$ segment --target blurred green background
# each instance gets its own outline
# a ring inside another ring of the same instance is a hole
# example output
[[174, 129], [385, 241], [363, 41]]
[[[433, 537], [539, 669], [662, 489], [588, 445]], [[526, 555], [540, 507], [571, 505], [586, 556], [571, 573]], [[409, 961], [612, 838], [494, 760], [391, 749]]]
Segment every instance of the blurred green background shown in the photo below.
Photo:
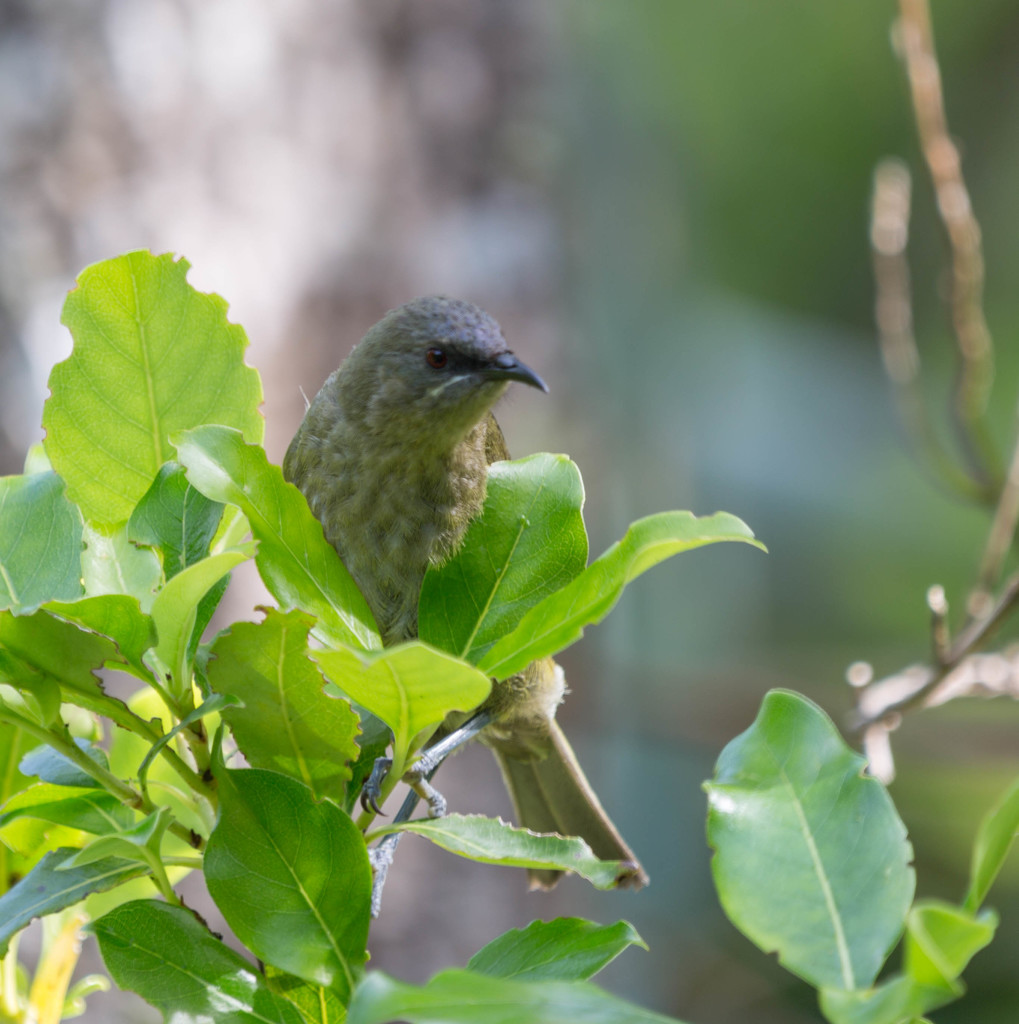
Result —
[[[724, 919], [711, 888], [701, 786], [723, 745], [750, 723], [767, 688], [786, 685], [811, 695], [842, 725], [852, 703], [844, 668], [863, 658], [881, 675], [928, 656], [927, 586], [940, 582], [960, 612], [987, 534], [988, 515], [940, 490], [906, 450], [876, 344], [867, 215], [874, 165], [888, 154], [905, 159], [915, 175], [910, 255], [924, 389], [946, 440], [954, 350], [942, 296], [948, 254], [919, 156], [904, 75], [889, 39], [896, 6], [887, 0], [714, 0], [450, 0], [362, 3], [92, 0], [71, 6], [13, 0], [0, 7], [0, 470], [17, 472], [25, 445], [36, 438], [47, 369], [70, 345], [57, 323], [62, 296], [83, 264], [137, 246], [186, 254], [197, 286], [220, 290], [253, 340], [250, 359], [265, 376], [270, 456], [279, 460], [311, 393], [385, 307], [439, 290], [477, 301], [500, 319], [515, 349], [552, 384], [552, 397], [514, 393], [499, 412], [513, 451], [567, 450], [585, 473], [592, 552], [604, 550], [635, 517], [667, 507], [741, 515], [771, 550], [709, 548], [669, 563], [635, 584], [609, 620], [563, 657], [572, 693], [561, 715], [602, 798], [649, 869], [653, 886], [640, 894], [599, 894], [570, 879], [552, 895], [526, 894], [519, 874], [465, 864], [422, 844], [404, 843], [372, 941], [373, 964], [415, 981], [457, 962], [506, 928], [561, 913], [633, 921], [652, 949], [629, 952], [602, 977], [611, 989], [697, 1024], [819, 1022], [813, 993], [744, 940]], [[983, 232], [988, 273], [986, 307], [998, 354], [992, 421], [1003, 459], [1015, 433], [1019, 296], [1008, 269], [1018, 261], [1019, 7], [1006, 0], [934, 0], [933, 16], [950, 120]], [[919, 894], [961, 898], [974, 826], [1017, 770], [1019, 708], [998, 700], [972, 701], [910, 717], [894, 738], [899, 775], [891, 790], [915, 844]], [[967, 971], [970, 993], [934, 1021], [1014, 1022], [1018, 1018], [1019, 876], [1014, 859], [990, 897], [1003, 918], [997, 941]], [[490, 756], [479, 747], [444, 768], [444, 790], [456, 808], [510, 814]], [[87, 1020], [155, 1020], [140, 1000], [93, 999]], [[252, 579], [234, 584], [232, 614], [248, 617], [259, 596]]]

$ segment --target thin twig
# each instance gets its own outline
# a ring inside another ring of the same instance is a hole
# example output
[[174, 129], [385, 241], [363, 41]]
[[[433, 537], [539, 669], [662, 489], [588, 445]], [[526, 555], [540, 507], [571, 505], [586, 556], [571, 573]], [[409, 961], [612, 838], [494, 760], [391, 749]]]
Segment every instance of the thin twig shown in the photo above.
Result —
[[911, 196], [911, 177], [908, 168], [900, 160], [886, 159], [875, 168], [871, 208], [870, 236], [876, 293], [875, 316], [884, 368], [891, 383], [903, 428], [918, 457], [948, 486], [972, 499], [985, 500], [989, 497], [986, 487], [959, 468], [942, 444], [931, 424], [920, 383], [921, 359], [914, 332], [909, 267], [906, 254], [909, 232]]
[[[1009, 579], [993, 607], [984, 618], [969, 623], [959, 634], [944, 656], [944, 660], [936, 665], [914, 666], [870, 684], [861, 690], [856, 713], [852, 726], [855, 731], [862, 731], [892, 715], [901, 714], [918, 707], [928, 705], [941, 684], [968, 658], [975, 654], [990, 638], [1019, 600], [1019, 572]], [[865, 709], [866, 699], [882, 689], [890, 690], [890, 699]], [[897, 682], [903, 683], [902, 687], [890, 685]]]
[[951, 312], [959, 359], [954, 406], [955, 415], [963, 447], [975, 478], [986, 486], [995, 487], [1001, 479], [1000, 458], [987, 430], [986, 411], [993, 375], [993, 344], [983, 311], [984, 264], [981, 232], [962, 173], [960, 153], [949, 134], [938, 63], [934, 47], [929, 4], [928, 0], [899, 0], [900, 17], [897, 38], [908, 76], [921, 148], [933, 183], [938, 209], [950, 242], [952, 259]]
[[1017, 437], [1007, 476], [995, 511], [979, 570], [978, 579], [969, 599], [969, 613], [974, 620], [982, 615], [990, 602], [992, 589], [998, 582], [1006, 558], [1014, 542], [1019, 519], [1019, 435]]

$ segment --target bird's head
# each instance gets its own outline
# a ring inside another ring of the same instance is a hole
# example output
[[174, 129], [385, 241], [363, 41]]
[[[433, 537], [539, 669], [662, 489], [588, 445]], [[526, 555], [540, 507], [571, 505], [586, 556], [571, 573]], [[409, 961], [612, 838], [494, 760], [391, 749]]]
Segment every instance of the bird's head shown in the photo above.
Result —
[[510, 352], [497, 323], [482, 310], [468, 302], [442, 297], [419, 298], [391, 311], [366, 334], [339, 372], [348, 414], [360, 415], [373, 433], [383, 436], [408, 430], [426, 432], [434, 443], [458, 443], [485, 415], [513, 380], [548, 391], [543, 380]]

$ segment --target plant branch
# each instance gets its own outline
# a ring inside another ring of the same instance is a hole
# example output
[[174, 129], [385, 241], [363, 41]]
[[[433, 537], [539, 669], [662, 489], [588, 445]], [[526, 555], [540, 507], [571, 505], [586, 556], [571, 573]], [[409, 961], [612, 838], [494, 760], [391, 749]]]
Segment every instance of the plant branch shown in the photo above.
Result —
[[911, 178], [908, 168], [899, 160], [889, 159], [881, 162], [875, 170], [871, 207], [870, 236], [875, 287], [875, 316], [884, 368], [894, 390], [895, 399], [903, 429], [917, 454], [947, 486], [973, 500], [993, 500], [995, 495], [967, 472], [959, 468], [941, 443], [931, 424], [920, 384], [921, 359], [915, 336], [908, 261], [905, 256], [908, 242], [911, 198]]
[[985, 612], [991, 600], [991, 590], [998, 582], [1006, 557], [1013, 544], [1019, 519], [1019, 433], [1016, 440], [1007, 476], [993, 518], [979, 570], [977, 582], [970, 597], [969, 610], [971, 617], [975, 619]]
[[943, 659], [933, 665], [914, 665], [861, 688], [856, 711], [851, 724], [854, 731], [862, 732], [872, 726], [919, 707], [940, 703], [938, 691], [989, 639], [1019, 601], [1019, 572], [1008, 580], [1001, 594], [985, 616], [968, 624], [944, 653]]
[[928, 0], [899, 0], [898, 45], [907, 71], [920, 145], [934, 187], [937, 207], [949, 239], [952, 263], [951, 294], [951, 316], [958, 349], [958, 368], [954, 400], [954, 412], [964, 451], [976, 481], [995, 489], [1000, 479], [1000, 459], [987, 429], [986, 411], [993, 374], [993, 346], [983, 309], [984, 266], [981, 229], [973, 211], [962, 171], [959, 151], [949, 134], [939, 67], [935, 51]]

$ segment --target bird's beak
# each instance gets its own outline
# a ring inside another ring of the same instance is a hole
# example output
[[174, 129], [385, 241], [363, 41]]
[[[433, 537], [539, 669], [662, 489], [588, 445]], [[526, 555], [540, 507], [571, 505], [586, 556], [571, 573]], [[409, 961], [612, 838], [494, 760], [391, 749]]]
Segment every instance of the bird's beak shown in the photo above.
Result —
[[511, 352], [504, 352], [497, 356], [481, 368], [481, 374], [488, 379], [518, 381], [537, 388], [547, 393], [549, 389], [543, 380], [535, 371], [519, 360]]

